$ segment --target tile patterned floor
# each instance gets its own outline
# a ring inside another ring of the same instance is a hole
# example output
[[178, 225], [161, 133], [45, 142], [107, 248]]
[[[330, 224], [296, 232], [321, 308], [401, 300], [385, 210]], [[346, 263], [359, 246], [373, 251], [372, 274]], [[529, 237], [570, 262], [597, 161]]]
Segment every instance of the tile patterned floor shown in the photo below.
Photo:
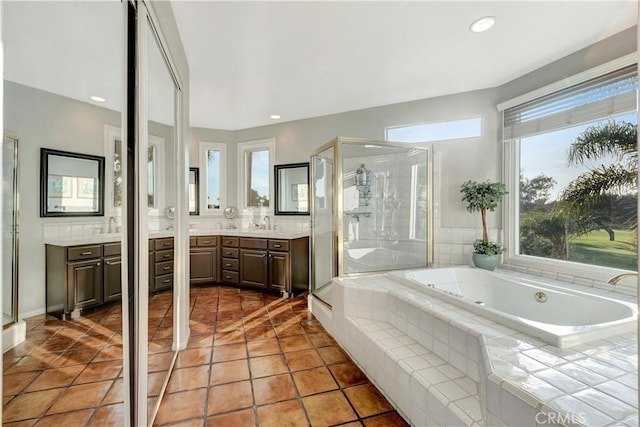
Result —
[[[198, 287], [191, 290], [191, 337], [187, 348], [179, 354], [156, 418], [155, 425], [205, 426], [367, 426], [407, 426], [405, 422], [307, 310], [306, 297], [284, 299], [258, 292], [222, 287]], [[76, 321], [63, 322], [39, 316], [28, 320], [28, 341], [4, 354], [4, 426], [59, 425], [73, 426], [122, 425], [121, 364], [121, 337], [119, 322], [119, 306], [98, 310]], [[150, 310], [150, 336], [155, 340], [150, 348], [154, 369], [150, 369], [150, 383], [159, 390], [161, 373], [169, 359], [171, 318], [170, 298], [161, 295], [153, 301], [155, 310]]]

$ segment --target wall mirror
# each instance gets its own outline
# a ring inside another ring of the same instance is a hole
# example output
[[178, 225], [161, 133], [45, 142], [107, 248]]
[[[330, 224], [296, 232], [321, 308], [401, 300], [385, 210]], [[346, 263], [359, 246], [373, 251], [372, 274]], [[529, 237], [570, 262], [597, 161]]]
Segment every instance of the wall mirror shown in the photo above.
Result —
[[199, 215], [199, 168], [189, 168], [189, 215]]
[[276, 165], [274, 168], [276, 195], [275, 215], [309, 215], [309, 163], [297, 163], [293, 164]]
[[105, 161], [104, 157], [49, 149], [41, 148], [40, 199], [40, 217], [82, 216], [104, 216], [104, 173]]

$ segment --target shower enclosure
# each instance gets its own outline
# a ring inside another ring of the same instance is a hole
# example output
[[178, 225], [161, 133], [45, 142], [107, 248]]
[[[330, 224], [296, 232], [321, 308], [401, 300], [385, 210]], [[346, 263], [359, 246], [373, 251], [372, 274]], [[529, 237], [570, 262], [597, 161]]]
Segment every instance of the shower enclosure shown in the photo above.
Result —
[[428, 149], [405, 144], [339, 137], [317, 150], [311, 157], [311, 178], [312, 196], [311, 213], [312, 269], [311, 288], [314, 296], [331, 306], [331, 279], [336, 276], [346, 276], [355, 274], [430, 266], [432, 258], [431, 159]]

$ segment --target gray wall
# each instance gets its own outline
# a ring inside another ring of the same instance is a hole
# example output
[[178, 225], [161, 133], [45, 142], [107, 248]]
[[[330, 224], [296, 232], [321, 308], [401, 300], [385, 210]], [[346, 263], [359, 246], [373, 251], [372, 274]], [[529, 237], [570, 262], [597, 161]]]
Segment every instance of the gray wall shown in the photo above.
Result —
[[[191, 166], [198, 165], [197, 141], [225, 142], [228, 137], [228, 190], [231, 202], [236, 188], [237, 167], [235, 143], [268, 138], [276, 138], [276, 164], [307, 162], [312, 151], [338, 136], [365, 138], [384, 140], [386, 127], [427, 122], [446, 121], [481, 116], [483, 120], [483, 133], [481, 137], [434, 143], [434, 152], [441, 171], [439, 188], [435, 189], [436, 202], [439, 208], [440, 225], [444, 227], [479, 227], [478, 215], [469, 215], [460, 199], [459, 185], [466, 180], [500, 180], [502, 175], [502, 164], [500, 135], [501, 117], [496, 108], [497, 104], [635, 51], [636, 47], [636, 26], [498, 87], [494, 88], [402, 103], [229, 132], [203, 129], [193, 129], [190, 136], [191, 149]], [[500, 228], [501, 220], [499, 211], [488, 217], [489, 228]]]

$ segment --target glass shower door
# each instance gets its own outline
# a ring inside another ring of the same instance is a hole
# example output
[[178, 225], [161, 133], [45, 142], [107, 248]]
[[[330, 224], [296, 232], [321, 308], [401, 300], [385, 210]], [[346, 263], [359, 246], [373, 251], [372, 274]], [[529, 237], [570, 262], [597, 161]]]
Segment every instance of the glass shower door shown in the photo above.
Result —
[[17, 226], [18, 203], [17, 180], [17, 165], [18, 143], [17, 139], [5, 136], [3, 140], [2, 172], [3, 180], [2, 195], [3, 201], [2, 206], [2, 259], [3, 327], [7, 327], [17, 321], [17, 264], [18, 260], [17, 249], [18, 245]]
[[331, 279], [337, 275], [336, 266], [334, 223], [334, 208], [333, 191], [334, 169], [334, 149], [331, 147], [320, 152], [312, 157], [311, 168], [312, 201], [311, 218], [312, 258], [312, 290], [314, 295], [327, 304], [331, 306]]

